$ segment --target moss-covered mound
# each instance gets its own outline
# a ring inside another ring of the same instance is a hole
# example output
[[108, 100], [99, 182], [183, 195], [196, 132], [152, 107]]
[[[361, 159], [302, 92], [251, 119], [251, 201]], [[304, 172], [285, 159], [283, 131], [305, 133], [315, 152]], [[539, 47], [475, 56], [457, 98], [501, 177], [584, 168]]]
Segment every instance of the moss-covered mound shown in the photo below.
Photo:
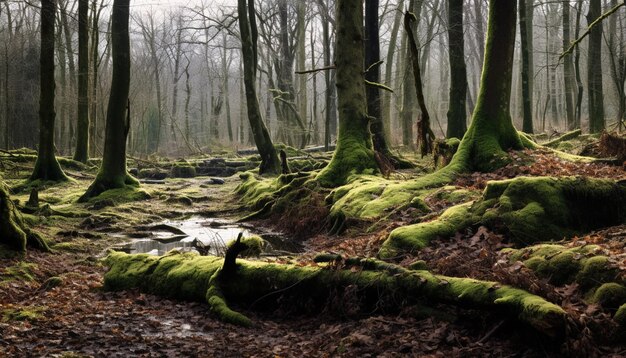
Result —
[[575, 247], [569, 247], [553, 244], [540, 244], [520, 249], [505, 249], [504, 253], [508, 253], [510, 262], [519, 261], [536, 273], [539, 277], [548, 279], [550, 283], [556, 285], [577, 284], [588, 303], [597, 304], [609, 313], [614, 314], [614, 320], [621, 326], [621, 330], [626, 334], [626, 319], [621, 315], [625, 313], [620, 311], [626, 304], [626, 278], [615, 260], [605, 254], [598, 245], [587, 245]]
[[451, 236], [457, 231], [471, 225], [484, 225], [490, 228], [507, 234], [511, 239], [524, 246], [538, 242], [554, 240], [604, 227], [621, 224], [626, 221], [626, 185], [609, 180], [572, 177], [557, 178], [545, 177], [521, 177], [515, 179], [489, 182], [480, 199], [470, 204], [464, 204], [450, 208], [437, 220], [399, 228], [392, 232], [381, 250], [380, 255], [384, 257], [391, 257], [403, 251], [417, 250], [425, 246], [434, 238]]
[[282, 212], [287, 206], [294, 206], [310, 192], [306, 189], [317, 184], [312, 179], [315, 174], [302, 173], [284, 174], [272, 179], [266, 179], [260, 178], [249, 172], [239, 174], [242, 182], [236, 189], [236, 193], [241, 195], [241, 200], [247, 207], [259, 211], [252, 216], [257, 216], [267, 214], [271, 212]]
[[196, 175], [196, 168], [188, 163], [184, 162], [177, 162], [172, 166], [171, 171], [171, 176], [175, 178], [194, 178]]
[[[446, 303], [490, 309], [497, 309], [510, 314], [542, 332], [551, 335], [560, 335], [563, 331], [566, 313], [558, 306], [525, 291], [491, 282], [434, 275], [427, 271], [415, 271], [384, 263], [372, 265], [372, 260], [368, 260], [359, 270], [352, 267], [337, 269], [329, 267], [305, 266], [238, 260], [235, 270], [227, 275], [222, 270], [222, 258], [187, 253], [181, 254], [173, 252], [161, 257], [144, 254], [130, 255], [118, 252], [111, 252], [104, 262], [110, 269], [105, 276], [104, 289], [109, 290], [122, 290], [134, 288], [163, 296], [187, 300], [208, 301], [213, 311], [221, 318], [234, 323], [243, 324], [251, 323], [246, 317], [228, 308], [227, 302], [270, 308], [275, 306], [278, 302], [311, 309], [326, 304], [332, 296], [351, 286], [358, 295], [359, 300], [365, 309], [380, 308], [399, 310], [398, 302], [408, 305], [419, 303]], [[359, 264], [360, 260], [353, 260], [353, 264]]]
[[9, 195], [7, 190], [1, 182], [0, 184], [0, 253], [8, 248], [10, 250], [20, 252], [26, 251], [27, 245], [37, 249], [48, 250], [48, 246], [41, 236], [28, 228], [22, 219], [21, 215], [15, 206]]
[[[593, 245], [588, 245], [569, 248], [561, 245], [551, 244], [540, 244], [520, 249], [506, 249], [511, 261], [521, 261], [526, 266], [535, 272], [541, 277], [549, 279], [551, 284], [560, 285], [576, 282], [582, 289], [590, 292], [606, 283], [616, 282], [620, 284], [625, 283], [620, 276], [617, 266], [608, 256], [604, 255], [600, 247]], [[599, 303], [604, 302], [609, 302], [608, 295], [601, 292], [609, 293], [612, 286], [607, 286], [596, 292], [597, 296], [593, 300]]]

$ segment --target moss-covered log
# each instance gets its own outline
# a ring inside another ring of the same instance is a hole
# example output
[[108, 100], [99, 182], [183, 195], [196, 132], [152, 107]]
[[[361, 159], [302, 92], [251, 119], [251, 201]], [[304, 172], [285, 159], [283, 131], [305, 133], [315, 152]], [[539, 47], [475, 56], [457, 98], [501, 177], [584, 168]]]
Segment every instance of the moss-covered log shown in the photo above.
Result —
[[560, 143], [574, 139], [580, 136], [582, 133], [581, 129], [578, 129], [571, 131], [564, 134], [559, 137], [552, 140], [548, 142], [543, 144], [543, 146], [551, 148], [555, 148], [559, 146]]
[[467, 226], [480, 224], [505, 232], [512, 239], [523, 245], [559, 239], [568, 236], [588, 232], [594, 229], [621, 224], [626, 221], [626, 184], [602, 179], [591, 179], [572, 177], [559, 178], [541, 177], [530, 178], [522, 177], [509, 180], [489, 182], [480, 199], [473, 203], [464, 204], [447, 209], [437, 220], [399, 228], [393, 231], [379, 253], [383, 257], [391, 257], [403, 251], [419, 250], [438, 237], [448, 237]]
[[222, 259], [217, 257], [174, 253], [159, 257], [145, 254], [130, 255], [118, 252], [111, 252], [104, 262], [110, 269], [105, 276], [104, 289], [109, 290], [122, 290], [134, 288], [163, 296], [187, 300], [202, 301], [208, 300], [212, 310], [222, 319], [234, 323], [247, 325], [251, 323], [246, 317], [229, 309], [227, 302], [259, 307], [275, 307], [278, 301], [311, 308], [326, 304], [333, 294], [350, 287], [355, 288], [363, 308], [384, 307], [391, 310], [399, 310], [398, 303], [405, 305], [424, 303], [446, 303], [501, 311], [509, 314], [543, 333], [556, 337], [563, 333], [566, 314], [560, 307], [526, 291], [492, 282], [434, 275], [427, 271], [409, 270], [394, 266], [398, 270], [385, 270], [389, 264], [373, 265], [367, 260], [370, 270], [333, 269], [329, 267], [303, 266], [238, 260], [235, 272], [225, 276], [221, 275]]
[[3, 184], [0, 184], [0, 251], [5, 247], [13, 251], [24, 252], [27, 246], [47, 251], [48, 247], [45, 241], [36, 233], [32, 231], [26, 226], [21, 217]]

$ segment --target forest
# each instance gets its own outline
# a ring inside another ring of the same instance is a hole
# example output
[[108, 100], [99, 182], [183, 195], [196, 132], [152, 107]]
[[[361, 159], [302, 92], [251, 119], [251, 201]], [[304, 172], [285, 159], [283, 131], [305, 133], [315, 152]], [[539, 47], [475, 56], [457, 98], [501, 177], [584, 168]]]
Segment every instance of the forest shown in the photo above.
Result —
[[0, 356], [14, 357], [624, 357], [626, 353], [626, 0], [175, 0], [0, 0]]

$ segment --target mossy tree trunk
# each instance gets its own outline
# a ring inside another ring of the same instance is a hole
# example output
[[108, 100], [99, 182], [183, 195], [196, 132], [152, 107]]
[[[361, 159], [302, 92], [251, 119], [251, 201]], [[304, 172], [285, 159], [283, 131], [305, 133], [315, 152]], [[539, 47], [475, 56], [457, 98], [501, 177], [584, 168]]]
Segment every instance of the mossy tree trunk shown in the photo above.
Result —
[[130, 104], [129, 99], [130, 71], [129, 9], [130, 0], [115, 0], [113, 4], [111, 32], [113, 68], [111, 88], [107, 112], [104, 149], [102, 163], [98, 175], [85, 194], [79, 200], [84, 201], [96, 196], [109, 189], [121, 188], [127, 185], [138, 186], [138, 181], [128, 174], [126, 164], [126, 141], [130, 125]]
[[89, 90], [89, 53], [88, 40], [89, 36], [88, 15], [89, 5], [88, 0], [79, 0], [78, 5], [78, 34], [79, 38], [78, 51], [78, 105], [77, 140], [74, 160], [86, 163], [89, 153], [89, 98], [88, 94]]
[[523, 145], [519, 135], [512, 123], [510, 112], [510, 101], [516, 25], [516, 1], [504, 0], [490, 0], [488, 26], [480, 90], [470, 126], [449, 166], [456, 171], [465, 171], [474, 170], [487, 171], [502, 165], [506, 157], [506, 151], [510, 149], [522, 149]]
[[[605, 129], [604, 107], [602, 81], [602, 42], [603, 26], [600, 21], [591, 31], [589, 36], [588, 57], [588, 99], [589, 121], [589, 128], [591, 133], [598, 133]], [[602, 6], [601, 0], [590, 0], [587, 18], [588, 23], [591, 23], [601, 16]]]
[[464, 50], [463, 11], [463, 0], [448, 0], [448, 28], [449, 50], [450, 74], [449, 105], [449, 109], [447, 113], [448, 123], [446, 137], [450, 138], [454, 137], [458, 138], [462, 138], [467, 129], [466, 118], [467, 77]]
[[371, 137], [369, 118], [366, 112], [366, 105], [365, 84], [363, 72], [364, 61], [363, 40], [363, 0], [338, 0], [337, 5], [337, 38], [336, 57], [337, 88], [339, 117], [339, 130], [336, 149], [329, 165], [320, 172], [316, 179], [323, 185], [330, 187], [338, 186], [346, 183], [348, 176], [353, 173], [362, 173], [368, 170], [374, 172], [378, 169], [374, 156], [373, 145]]
[[36, 163], [32, 174], [29, 180], [35, 180], [39, 179], [55, 181], [63, 181], [67, 179], [57, 160], [55, 155], [54, 134], [56, 114], [54, 105], [55, 99], [55, 65], [54, 61], [55, 53], [55, 26], [56, 0], [41, 0], [41, 25], [40, 29], [41, 37], [40, 68], [40, 105], [39, 112], [40, 126], [38, 155]]
[[38, 235], [30, 230], [23, 222], [19, 214], [4, 185], [0, 182], [0, 251], [3, 246], [13, 251], [24, 252], [27, 246], [48, 251], [48, 247], [44, 240]]
[[239, 20], [239, 25], [241, 37], [244, 74], [245, 95], [249, 122], [256, 146], [261, 157], [260, 174], [280, 174], [281, 169], [280, 162], [268, 131], [263, 121], [257, 97], [255, 85], [257, 58], [256, 46], [257, 32], [254, 8], [254, 0], [238, 0], [237, 5]]

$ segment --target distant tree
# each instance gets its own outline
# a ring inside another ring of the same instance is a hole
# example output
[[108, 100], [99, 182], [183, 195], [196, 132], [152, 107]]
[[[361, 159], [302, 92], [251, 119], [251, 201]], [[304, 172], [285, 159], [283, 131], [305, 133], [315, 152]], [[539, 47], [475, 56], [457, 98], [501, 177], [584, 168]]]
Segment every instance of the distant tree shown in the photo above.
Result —
[[77, 141], [74, 159], [83, 163], [87, 161], [89, 154], [89, 59], [89, 24], [88, 15], [89, 5], [88, 0], [78, 0], [78, 23], [79, 27], [78, 32], [79, 39], [78, 48], [78, 106]]
[[129, 100], [130, 74], [129, 8], [130, 0], [114, 0], [111, 18], [111, 46], [113, 62], [113, 68], [111, 88], [107, 110], [105, 140], [102, 164], [96, 178], [79, 201], [85, 201], [102, 193], [107, 190], [129, 186], [139, 186], [138, 181], [128, 174], [126, 164], [126, 141], [130, 125], [130, 105]]
[[454, 137], [458, 138], [462, 138], [467, 128], [466, 118], [467, 77], [467, 73], [465, 61], [464, 46], [463, 11], [463, 0], [448, 0], [448, 28], [449, 50], [450, 76], [449, 107], [447, 115], [448, 119], [448, 124], [446, 136], [450, 138]]
[[40, 67], [40, 105], [39, 112], [40, 124], [38, 157], [32, 174], [29, 180], [35, 180], [39, 179], [55, 181], [63, 181], [68, 179], [61, 168], [55, 156], [54, 133], [56, 113], [54, 104], [55, 100], [55, 65], [54, 61], [55, 51], [55, 24], [56, 0], [41, 0], [41, 24], [40, 28], [41, 38]]
[[519, 0], [519, 17], [521, 52], [522, 63], [521, 68], [522, 94], [522, 101], [523, 117], [522, 130], [527, 133], [534, 133], [533, 125], [532, 102], [533, 87], [532, 68], [532, 22], [533, 0]]
[[[589, 129], [591, 133], [597, 133], [601, 131], [605, 128], [602, 69], [602, 40], [603, 26], [600, 21], [591, 31], [589, 36], [588, 55], [588, 99], [589, 121]], [[587, 21], [590, 24], [601, 15], [602, 0], [590, 0]]]
[[279, 159], [267, 129], [264, 123], [260, 110], [255, 86], [256, 72], [256, 68], [258, 61], [257, 48], [257, 31], [254, 7], [254, 0], [238, 0], [238, 11], [244, 73], [245, 97], [246, 101], [248, 118], [253, 135], [255, 143], [261, 157], [260, 174], [280, 174], [281, 168]]

